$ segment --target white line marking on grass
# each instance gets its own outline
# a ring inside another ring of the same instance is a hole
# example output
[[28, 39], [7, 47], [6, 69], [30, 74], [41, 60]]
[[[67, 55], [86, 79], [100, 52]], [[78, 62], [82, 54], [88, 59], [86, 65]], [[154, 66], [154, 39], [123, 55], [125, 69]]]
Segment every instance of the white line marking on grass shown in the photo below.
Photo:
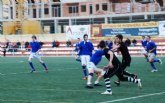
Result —
[[[37, 71], [33, 73], [28, 72], [24, 72], [12, 73], [8, 73], [6, 74], [0, 73], [0, 75], [6, 76], [7, 75], [11, 75], [24, 74], [31, 74], [40, 73], [44, 73], [44, 71]], [[66, 70], [64, 71], [69, 70], [76, 70], [78, 68], [73, 68], [71, 69], [61, 69], [49, 70], [49, 72], [62, 71], [63, 71]]]
[[24, 100], [10, 100], [0, 99], [0, 101], [5, 102], [23, 102], [28, 103], [26, 102], [30, 103], [28, 102], [35, 103], [73, 103], [71, 102], [63, 102], [49, 101], [38, 101]]
[[165, 94], [165, 92], [158, 92], [160, 93], [155, 93], [143, 95], [137, 96], [126, 98], [113, 100], [111, 101], [99, 102], [100, 103], [111, 103], [123, 101], [128, 100], [134, 99], [147, 97], [152, 96]]

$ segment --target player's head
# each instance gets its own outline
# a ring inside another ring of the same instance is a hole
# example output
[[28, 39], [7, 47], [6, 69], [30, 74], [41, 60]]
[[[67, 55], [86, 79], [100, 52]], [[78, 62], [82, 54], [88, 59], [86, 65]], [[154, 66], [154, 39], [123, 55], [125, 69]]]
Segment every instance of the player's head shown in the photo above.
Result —
[[118, 44], [119, 43], [123, 41], [123, 36], [121, 34], [117, 34], [119, 35], [116, 35], [115, 40]]
[[151, 40], [151, 36], [146, 36], [146, 40], [149, 42]]
[[105, 41], [101, 40], [103, 41], [100, 41], [99, 45], [98, 43], [98, 48], [103, 49], [107, 46], [106, 45]]
[[77, 38], [77, 41], [80, 42], [81, 41], [80, 38]]
[[143, 41], [145, 38], [145, 36], [142, 36]]
[[87, 41], [88, 39], [88, 35], [86, 34], [85, 33], [83, 37], [84, 41]]
[[32, 37], [32, 41], [36, 41], [37, 39], [37, 38], [34, 34]]

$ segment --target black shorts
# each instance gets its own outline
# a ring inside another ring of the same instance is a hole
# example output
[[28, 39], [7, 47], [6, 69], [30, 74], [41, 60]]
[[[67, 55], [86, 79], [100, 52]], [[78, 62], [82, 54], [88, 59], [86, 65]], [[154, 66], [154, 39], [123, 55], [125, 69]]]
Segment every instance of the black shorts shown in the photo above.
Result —
[[114, 68], [109, 68], [104, 75], [104, 79], [109, 77], [110, 78], [114, 76], [115, 75], [119, 76], [123, 75], [123, 71], [121, 67], [121, 64], [116, 64], [118, 65], [114, 65]]
[[129, 67], [131, 63], [131, 60], [122, 60], [122, 62], [121, 66], [124, 71], [126, 68], [127, 67]]

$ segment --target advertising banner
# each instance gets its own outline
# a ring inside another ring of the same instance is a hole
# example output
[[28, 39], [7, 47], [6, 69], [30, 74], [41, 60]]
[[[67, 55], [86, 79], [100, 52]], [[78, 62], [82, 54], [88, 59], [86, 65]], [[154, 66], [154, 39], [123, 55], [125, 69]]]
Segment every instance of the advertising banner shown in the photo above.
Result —
[[165, 21], [160, 21], [159, 24], [159, 36], [164, 37], [165, 37]]
[[158, 22], [145, 22], [143, 23], [129, 23], [113, 24], [103, 24], [102, 27], [102, 35], [105, 36], [111, 36], [115, 35], [120, 34], [127, 36], [136, 36], [149, 35], [153, 36], [154, 35], [158, 35], [159, 33], [159, 28], [158, 30], [159, 24]]
[[73, 40], [78, 38], [83, 39], [83, 35], [86, 34], [87, 34], [90, 40], [91, 37], [91, 32], [90, 34], [91, 30], [91, 29], [90, 25], [77, 25], [75, 26], [66, 26], [66, 35], [69, 40]]

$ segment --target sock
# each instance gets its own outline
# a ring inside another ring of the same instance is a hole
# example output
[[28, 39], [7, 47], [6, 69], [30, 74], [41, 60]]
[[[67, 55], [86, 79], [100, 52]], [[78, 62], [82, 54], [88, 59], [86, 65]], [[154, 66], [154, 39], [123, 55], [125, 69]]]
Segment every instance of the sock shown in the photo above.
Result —
[[153, 70], [157, 70], [157, 69], [154, 63], [150, 63]]
[[160, 60], [156, 59], [152, 62], [160, 62]]
[[41, 63], [45, 69], [46, 71], [47, 69], [47, 67], [45, 63]]
[[109, 92], [113, 91], [111, 89], [111, 85], [110, 78], [106, 78], [105, 80], [105, 84], [107, 89], [105, 89]]
[[136, 84], [138, 83], [138, 80], [131, 77], [128, 77], [128, 82], [132, 82]]
[[29, 64], [32, 70], [35, 71], [35, 69], [32, 62], [29, 62]]
[[78, 59], [77, 57], [76, 61], [81, 62], [81, 59]]
[[99, 84], [99, 80], [98, 82], [96, 79], [95, 84]]
[[87, 83], [87, 85], [91, 85], [93, 83], [91, 83], [93, 75], [93, 73], [89, 73]]
[[87, 73], [86, 66], [82, 66], [83, 71], [85, 78], [87, 75]]
[[134, 77], [136, 75], [131, 73], [130, 73], [127, 71], [123, 71], [123, 74], [127, 76]]

